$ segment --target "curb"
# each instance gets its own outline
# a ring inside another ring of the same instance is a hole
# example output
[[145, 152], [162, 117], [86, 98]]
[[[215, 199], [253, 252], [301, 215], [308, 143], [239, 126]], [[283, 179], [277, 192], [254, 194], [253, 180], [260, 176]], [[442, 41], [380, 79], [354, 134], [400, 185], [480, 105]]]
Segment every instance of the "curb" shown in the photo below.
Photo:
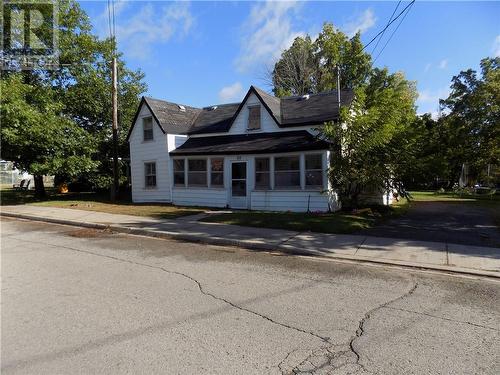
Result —
[[491, 278], [500, 280], [500, 273], [493, 271], [484, 271], [455, 267], [415, 263], [391, 260], [379, 260], [371, 258], [355, 257], [344, 255], [328, 255], [318, 254], [308, 251], [290, 248], [279, 244], [273, 245], [262, 243], [250, 243], [246, 241], [235, 240], [218, 237], [201, 237], [194, 235], [163, 231], [159, 232], [145, 229], [130, 228], [121, 226], [92, 223], [68, 220], [49, 218], [16, 213], [0, 212], [0, 216], [35, 221], [94, 229], [103, 230], [110, 230], [117, 233], [137, 235], [156, 238], [169, 239], [188, 242], [224, 246], [231, 246], [251, 250], [283, 253], [284, 254], [329, 260], [350, 261], [348, 262], [371, 264], [407, 268], [421, 270], [434, 271], [451, 274]]

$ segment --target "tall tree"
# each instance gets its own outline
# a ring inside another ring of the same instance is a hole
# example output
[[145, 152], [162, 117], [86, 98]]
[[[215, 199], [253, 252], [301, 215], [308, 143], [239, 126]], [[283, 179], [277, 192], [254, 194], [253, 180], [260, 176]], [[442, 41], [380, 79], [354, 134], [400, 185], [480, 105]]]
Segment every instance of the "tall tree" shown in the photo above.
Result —
[[24, 83], [20, 74], [12, 74], [0, 81], [0, 92], [9, 94], [3, 97], [0, 115], [2, 126], [0, 131], [2, 148], [2, 158], [13, 161], [19, 169], [28, 171], [34, 175], [35, 187], [35, 192], [38, 197], [45, 197], [45, 191], [43, 183], [43, 175], [63, 173], [70, 176], [76, 176], [82, 173], [89, 172], [97, 166], [97, 162], [92, 159], [95, 149], [91, 136], [72, 121], [61, 113], [63, 105], [55, 100], [53, 90], [49, 87]]
[[401, 190], [400, 182], [406, 167], [413, 159], [412, 149], [415, 118], [415, 101], [417, 96], [415, 84], [406, 80], [402, 73], [390, 74], [387, 69], [373, 69], [366, 86], [355, 89], [355, 98], [351, 108], [342, 108], [340, 124], [331, 122], [326, 124], [322, 134], [336, 146], [332, 151], [332, 156], [329, 170], [330, 180], [333, 188], [337, 193], [344, 209], [356, 208], [361, 202], [362, 193], [380, 193], [395, 188]]
[[[72, 121], [93, 138], [95, 147], [100, 151], [94, 154], [96, 169], [87, 171], [83, 176], [98, 187], [107, 187], [111, 181], [111, 119], [111, 59], [115, 49], [115, 41], [109, 39], [101, 40], [93, 34], [90, 19], [75, 0], [58, 0], [59, 20], [59, 69], [50, 70], [22, 71], [23, 83], [38, 87], [49, 88], [53, 91], [49, 97], [57, 103], [60, 115]], [[118, 54], [119, 102], [119, 137], [120, 141], [119, 150], [121, 157], [128, 157], [129, 150], [125, 138], [132, 121], [133, 116], [139, 102], [139, 96], [147, 89], [143, 81], [144, 75], [141, 71], [133, 71], [127, 68], [120, 54]], [[73, 174], [64, 174], [60, 169], [59, 174], [69, 179]], [[2, 76], [3, 80], [15, 71]], [[29, 105], [31, 98], [27, 98]]]
[[449, 156], [449, 161], [452, 165], [454, 179], [458, 180], [462, 163], [468, 164], [476, 180], [485, 180], [485, 174], [488, 169], [488, 165], [499, 165], [500, 157], [500, 57], [486, 58], [480, 61], [481, 75], [471, 69], [464, 71], [453, 77], [451, 85], [451, 92], [447, 99], [441, 101], [441, 105], [445, 115], [442, 120], [447, 128], [452, 146]]
[[368, 53], [364, 52], [359, 33], [351, 38], [329, 23], [325, 23], [321, 32], [314, 42], [309, 36], [303, 37], [297, 37], [291, 47], [283, 52], [280, 59], [276, 63], [271, 74], [271, 80], [274, 86], [273, 91], [276, 96], [300, 95], [325, 91], [335, 89], [337, 85], [336, 75], [338, 66], [342, 73], [341, 88], [354, 88], [365, 84], [371, 70], [371, 57]]

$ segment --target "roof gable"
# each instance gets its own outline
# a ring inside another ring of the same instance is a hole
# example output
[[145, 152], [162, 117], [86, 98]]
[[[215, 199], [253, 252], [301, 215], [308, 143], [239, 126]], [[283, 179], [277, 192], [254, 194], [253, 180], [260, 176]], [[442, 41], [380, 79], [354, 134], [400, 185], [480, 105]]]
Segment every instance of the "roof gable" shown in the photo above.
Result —
[[142, 97], [140, 103], [136, 112], [133, 119], [131, 127], [129, 129], [126, 139], [126, 141], [128, 141], [131, 135], [137, 121], [139, 115], [142, 109], [143, 105], [146, 105], [152, 115], [152, 116], [155, 120], [155, 122], [160, 128], [163, 134], [167, 133], [166, 132], [158, 118], [148, 103], [145, 99], [145, 97]]

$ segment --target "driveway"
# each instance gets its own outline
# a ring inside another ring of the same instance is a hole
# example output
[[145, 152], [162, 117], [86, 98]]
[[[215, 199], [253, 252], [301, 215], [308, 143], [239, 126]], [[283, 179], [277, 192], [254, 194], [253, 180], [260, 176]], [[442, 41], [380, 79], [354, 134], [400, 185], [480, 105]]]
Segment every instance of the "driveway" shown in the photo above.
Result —
[[233, 248], [178, 242], [42, 223], [2, 219], [1, 235], [2, 255], [2, 291], [1, 374], [359, 374], [498, 374], [500, 369], [500, 282], [456, 277], [414, 271], [265, 254]]
[[500, 230], [495, 226], [494, 217], [494, 207], [487, 206], [485, 201], [481, 204], [474, 202], [458, 202], [438, 201], [436, 202], [413, 202], [407, 214], [389, 221], [376, 227], [360, 232], [362, 234], [373, 236], [453, 243], [470, 245], [496, 247], [500, 247]]

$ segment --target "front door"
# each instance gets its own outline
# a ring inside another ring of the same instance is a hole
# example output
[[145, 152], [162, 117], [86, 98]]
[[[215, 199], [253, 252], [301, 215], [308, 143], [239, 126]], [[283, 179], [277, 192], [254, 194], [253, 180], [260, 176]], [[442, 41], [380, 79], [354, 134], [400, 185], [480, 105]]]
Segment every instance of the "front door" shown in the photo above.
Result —
[[231, 207], [236, 208], [247, 209], [247, 162], [232, 162], [231, 167]]

